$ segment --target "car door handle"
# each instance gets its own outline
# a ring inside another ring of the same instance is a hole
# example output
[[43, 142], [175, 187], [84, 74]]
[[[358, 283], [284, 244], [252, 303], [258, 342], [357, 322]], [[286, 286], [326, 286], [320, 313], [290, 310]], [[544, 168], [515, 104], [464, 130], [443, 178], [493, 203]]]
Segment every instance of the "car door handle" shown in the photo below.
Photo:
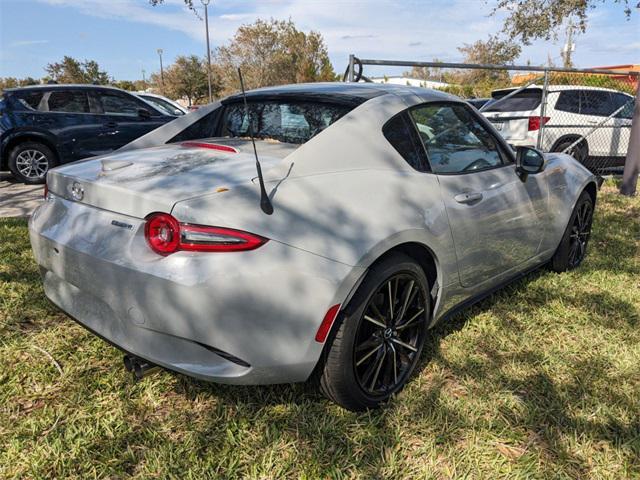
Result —
[[459, 203], [464, 204], [469, 204], [474, 203], [480, 201], [483, 197], [483, 193], [471, 192], [462, 193], [454, 196], [454, 200]]
[[109, 128], [115, 128], [119, 125], [115, 122], [108, 122], [104, 124], [104, 127]]

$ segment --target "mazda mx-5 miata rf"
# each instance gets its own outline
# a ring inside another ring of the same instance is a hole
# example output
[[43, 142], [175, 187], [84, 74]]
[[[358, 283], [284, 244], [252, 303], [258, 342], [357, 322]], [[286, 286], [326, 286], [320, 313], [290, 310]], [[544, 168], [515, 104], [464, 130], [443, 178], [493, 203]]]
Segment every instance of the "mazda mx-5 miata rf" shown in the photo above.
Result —
[[[585, 255], [597, 193], [597, 179], [568, 154], [544, 154], [525, 146], [514, 151], [483, 116], [467, 103], [445, 93], [416, 88], [373, 84], [327, 83], [265, 88], [226, 98], [167, 124], [113, 153], [50, 170], [46, 199], [29, 221], [34, 256], [41, 268], [46, 296], [76, 321], [126, 352], [126, 364], [141, 376], [153, 365], [210, 381], [234, 384], [265, 384], [319, 380], [320, 389], [331, 399], [350, 410], [378, 407], [405, 385], [418, 363], [427, 334], [436, 322], [543, 264], [559, 272], [579, 266]], [[262, 169], [259, 175], [251, 137]]]

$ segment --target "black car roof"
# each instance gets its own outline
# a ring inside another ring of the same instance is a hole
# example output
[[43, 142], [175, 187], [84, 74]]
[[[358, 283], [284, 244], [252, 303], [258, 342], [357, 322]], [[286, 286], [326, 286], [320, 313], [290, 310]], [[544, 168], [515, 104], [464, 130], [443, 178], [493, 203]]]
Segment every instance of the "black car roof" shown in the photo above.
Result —
[[[267, 87], [246, 91], [248, 98], [256, 97], [263, 99], [288, 97], [307, 100], [330, 101], [341, 101], [357, 105], [373, 98], [391, 93], [402, 95], [415, 94], [430, 100], [443, 100], [443, 93], [429, 89], [408, 86], [376, 83], [322, 82], [318, 83], [306, 83]], [[234, 94], [222, 100], [222, 103], [237, 101], [241, 98], [241, 94]]]
[[30, 85], [28, 86], [9, 88], [3, 90], [8, 93], [19, 91], [37, 90], [70, 89], [68, 88], [79, 89], [107, 89], [117, 91], [124, 91], [124, 90], [114, 87], [106, 85], [82, 84], [40, 84], [36, 85]]

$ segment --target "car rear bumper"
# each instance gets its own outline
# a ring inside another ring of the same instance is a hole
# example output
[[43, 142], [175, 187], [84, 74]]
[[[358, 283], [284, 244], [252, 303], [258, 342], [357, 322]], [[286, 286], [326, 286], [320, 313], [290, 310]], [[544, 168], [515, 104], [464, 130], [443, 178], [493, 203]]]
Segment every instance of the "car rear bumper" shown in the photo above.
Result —
[[[43, 204], [31, 218], [29, 228], [33, 251], [42, 273], [45, 293], [50, 300], [81, 324], [123, 350], [164, 367], [202, 379], [224, 383], [247, 384], [285, 383], [306, 380], [317, 362], [324, 345], [315, 341], [315, 335], [325, 313], [331, 305], [342, 302], [363, 271], [271, 240], [255, 251], [217, 254], [179, 252], [164, 258], [155, 254], [146, 246], [143, 233], [143, 221], [54, 197]], [[120, 224], [131, 225], [131, 229], [112, 225], [113, 219]]]

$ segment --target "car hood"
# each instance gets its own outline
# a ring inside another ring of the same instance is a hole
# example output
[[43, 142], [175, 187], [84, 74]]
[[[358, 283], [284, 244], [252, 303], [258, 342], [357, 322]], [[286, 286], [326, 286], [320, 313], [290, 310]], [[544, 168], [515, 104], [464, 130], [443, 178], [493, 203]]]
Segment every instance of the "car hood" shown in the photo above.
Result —
[[[227, 189], [240, 184], [251, 184], [256, 176], [255, 159], [250, 142], [240, 139], [215, 140], [186, 142], [145, 149], [131, 150], [98, 157], [53, 169], [48, 173], [47, 184], [50, 192], [68, 199], [141, 219], [155, 211], [170, 212], [176, 202]], [[286, 144], [271, 144], [265, 141], [256, 141], [263, 171], [267, 171], [297, 147]], [[215, 145], [222, 145], [228, 151], [217, 149]]]

